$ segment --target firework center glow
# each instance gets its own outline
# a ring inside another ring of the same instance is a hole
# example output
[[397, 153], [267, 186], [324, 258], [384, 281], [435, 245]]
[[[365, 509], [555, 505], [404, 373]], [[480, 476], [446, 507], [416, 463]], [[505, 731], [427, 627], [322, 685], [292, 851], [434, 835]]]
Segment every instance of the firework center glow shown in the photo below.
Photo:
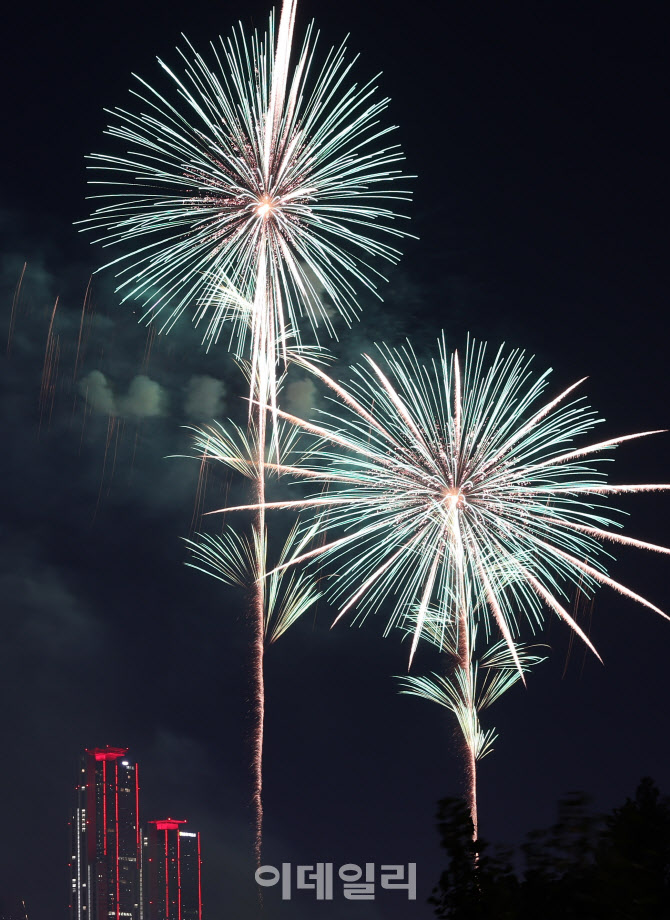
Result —
[[463, 509], [466, 504], [466, 497], [459, 487], [454, 487], [445, 489], [443, 501], [445, 504], [448, 503], [452, 509]]
[[269, 219], [277, 209], [277, 200], [264, 195], [258, 202], [255, 208], [255, 212], [258, 217], [262, 219]]

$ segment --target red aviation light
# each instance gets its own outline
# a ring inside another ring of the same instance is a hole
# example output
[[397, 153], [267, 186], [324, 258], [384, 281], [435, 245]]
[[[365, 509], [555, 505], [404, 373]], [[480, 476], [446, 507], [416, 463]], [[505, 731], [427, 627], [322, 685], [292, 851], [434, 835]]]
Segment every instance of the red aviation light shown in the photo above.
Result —
[[127, 754], [128, 750], [127, 748], [118, 748], [107, 746], [104, 748], [86, 749], [86, 753], [94, 757], [96, 761], [106, 761], [115, 760]]
[[161, 820], [152, 820], [147, 823], [155, 824], [157, 830], [171, 830], [178, 829], [180, 824], [187, 823], [186, 819], [174, 819], [169, 818]]

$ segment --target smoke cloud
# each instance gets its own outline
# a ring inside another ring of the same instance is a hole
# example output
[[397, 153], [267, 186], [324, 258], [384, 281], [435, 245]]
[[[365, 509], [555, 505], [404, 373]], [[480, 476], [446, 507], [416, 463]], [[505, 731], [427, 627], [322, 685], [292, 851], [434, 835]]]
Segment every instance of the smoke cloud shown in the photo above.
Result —
[[116, 397], [106, 376], [100, 370], [93, 370], [79, 381], [78, 390], [85, 398], [88, 405], [96, 412], [108, 415], [135, 418], [144, 418], [165, 416], [167, 412], [167, 395], [159, 383], [142, 374], [135, 376], [131, 381], [126, 395]]
[[208, 420], [221, 417], [224, 407], [224, 398], [226, 391], [225, 385], [222, 381], [207, 375], [195, 375], [188, 381], [184, 406], [184, 414], [193, 420]]

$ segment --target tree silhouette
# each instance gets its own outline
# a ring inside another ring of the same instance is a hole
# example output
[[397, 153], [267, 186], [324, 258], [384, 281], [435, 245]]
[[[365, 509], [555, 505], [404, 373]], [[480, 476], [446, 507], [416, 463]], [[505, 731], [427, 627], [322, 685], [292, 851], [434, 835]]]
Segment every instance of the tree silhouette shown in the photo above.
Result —
[[459, 799], [443, 799], [439, 804], [437, 818], [441, 844], [448, 854], [448, 863], [429, 900], [441, 920], [590, 920], [670, 920], [670, 799], [663, 797], [651, 779], [642, 779], [634, 797], [605, 816], [593, 812], [589, 798], [582, 793], [571, 793], [559, 801], [557, 822], [549, 829], [531, 832], [520, 849], [526, 868], [521, 878], [514, 872], [514, 851], [499, 849], [492, 852], [485, 840], [472, 841], [472, 824], [467, 804]]
[[469, 806], [464, 800], [457, 798], [445, 798], [438, 803], [437, 825], [442, 847], [447, 851], [449, 862], [429, 900], [435, 907], [435, 916], [449, 920], [483, 920], [489, 917], [511, 920], [518, 915], [513, 911], [518, 900], [518, 882], [513, 872], [511, 860], [505, 850], [491, 854], [487, 843], [480, 839], [473, 841], [473, 824]]
[[598, 854], [596, 866], [596, 882], [601, 910], [596, 916], [619, 920], [658, 920], [670, 918], [670, 798], [661, 796], [658, 789], [650, 778], [644, 778], [639, 785], [634, 799], [627, 799], [624, 805], [605, 819], [606, 827]]

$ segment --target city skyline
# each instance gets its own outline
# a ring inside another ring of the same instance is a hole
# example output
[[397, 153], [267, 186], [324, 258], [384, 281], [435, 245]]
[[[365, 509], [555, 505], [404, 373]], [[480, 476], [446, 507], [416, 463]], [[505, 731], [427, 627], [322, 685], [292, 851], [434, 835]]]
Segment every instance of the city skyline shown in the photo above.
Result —
[[181, 830], [187, 819], [169, 819], [141, 821], [139, 767], [128, 755], [129, 748], [107, 746], [87, 749], [81, 754], [71, 826], [71, 920], [103, 920], [127, 918], [137, 920], [202, 920], [201, 852], [199, 831]]

